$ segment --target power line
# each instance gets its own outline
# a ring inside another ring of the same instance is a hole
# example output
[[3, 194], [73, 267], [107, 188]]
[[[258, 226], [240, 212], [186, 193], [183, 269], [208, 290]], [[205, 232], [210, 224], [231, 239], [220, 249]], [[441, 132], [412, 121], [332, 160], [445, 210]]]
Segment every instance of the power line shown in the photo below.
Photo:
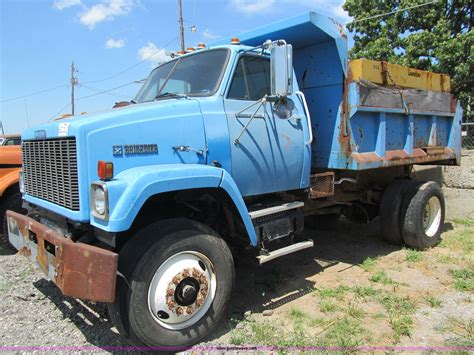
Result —
[[25, 98], [43, 93], [50, 91], [55, 90], [62, 87], [66, 87], [68, 86], [67, 84], [63, 84], [52, 88], [46, 89], [29, 94], [16, 97], [3, 100], [0, 101], [2, 103]]
[[[116, 77], [140, 65], [157, 55], [157, 53], [156, 53], [142, 59], [142, 60], [127, 68], [117, 73], [104, 78], [97, 80], [83, 82], [86, 84], [95, 83], [105, 81]], [[171, 44], [172, 43], [177, 40], [177, 37], [174, 37], [173, 39], [166, 43], [163, 47], [164, 48]]]
[[[84, 88], [91, 91], [98, 93], [101, 93], [105, 90], [97, 88], [89, 86], [86, 86], [80, 83], [79, 82], [79, 87]], [[128, 96], [121, 94], [109, 92], [105, 92], [104, 94], [110, 95], [110, 96], [118, 98], [128, 98]]]
[[69, 103], [62, 108], [55, 114], [51, 116], [49, 120], [51, 120], [55, 118], [67, 108], [72, 105], [70, 104], [72, 103]]
[[367, 20], [381, 17], [399, 12], [421, 7], [433, 4], [438, 3], [438, 1], [432, 1], [425, 3], [416, 5], [409, 7], [404, 8], [395, 10], [393, 11], [364, 18], [352, 21], [346, 23], [346, 25], [358, 22], [366, 21]]
[[104, 94], [117, 89], [127, 86], [131, 84], [135, 83], [137, 82], [134, 81], [127, 83], [110, 89], [104, 90], [100, 92], [93, 94], [81, 97], [76, 99], [76, 101], [84, 100], [85, 99], [99, 95]]

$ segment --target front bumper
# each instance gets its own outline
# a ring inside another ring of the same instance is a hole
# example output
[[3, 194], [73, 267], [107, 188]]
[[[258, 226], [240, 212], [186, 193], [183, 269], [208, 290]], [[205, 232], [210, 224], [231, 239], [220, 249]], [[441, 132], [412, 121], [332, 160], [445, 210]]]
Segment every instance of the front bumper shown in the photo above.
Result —
[[101, 248], [82, 243], [76, 243], [50, 228], [26, 216], [7, 210], [9, 240], [12, 245], [19, 250], [19, 253], [30, 258], [37, 263], [46, 274], [59, 288], [64, 295], [100, 302], [114, 302], [118, 259], [118, 254]]

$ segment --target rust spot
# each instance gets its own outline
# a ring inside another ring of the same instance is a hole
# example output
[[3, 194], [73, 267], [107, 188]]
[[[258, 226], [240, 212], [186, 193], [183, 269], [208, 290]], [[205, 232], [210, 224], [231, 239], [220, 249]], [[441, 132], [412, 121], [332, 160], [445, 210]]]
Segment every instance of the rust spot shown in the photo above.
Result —
[[[51, 262], [56, 272], [55, 283], [64, 295], [100, 302], [114, 302], [118, 258], [118, 254], [107, 250], [83, 243], [76, 243], [44, 225], [28, 217], [8, 210], [7, 217], [15, 219], [26, 240], [30, 234], [35, 236], [37, 241], [37, 259], [42, 269], [47, 273]], [[56, 251], [54, 255], [47, 252], [45, 248], [45, 241], [53, 245]], [[32, 252], [27, 246], [21, 249], [22, 255], [31, 256]], [[93, 274], [87, 270], [94, 270]], [[85, 257], [86, 253], [90, 257]]]
[[170, 300], [168, 300], [167, 303], [168, 310], [169, 309], [171, 310], [174, 309], [175, 305], [176, 305], [174, 301]]
[[26, 247], [22, 247], [22, 248], [18, 250], [18, 254], [21, 255], [28, 257], [32, 256], [31, 255], [31, 251]]

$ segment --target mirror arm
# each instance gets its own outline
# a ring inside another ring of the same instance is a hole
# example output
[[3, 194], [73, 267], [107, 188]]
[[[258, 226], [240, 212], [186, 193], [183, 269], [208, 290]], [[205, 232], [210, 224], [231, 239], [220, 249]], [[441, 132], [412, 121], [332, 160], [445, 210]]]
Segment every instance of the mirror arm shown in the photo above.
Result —
[[313, 142], [313, 137], [312, 128], [311, 119], [309, 111], [305, 97], [304, 93], [300, 91], [297, 91], [295, 94], [299, 97], [302, 103], [305, 113], [307, 120], [308, 132], [309, 136], [309, 140], [304, 144], [309, 145]]
[[266, 94], [264, 97], [240, 111], [236, 113], [236, 117], [246, 110], [256, 105], [258, 105], [258, 106], [255, 111], [251, 116], [249, 120], [243, 128], [239, 135], [237, 137], [234, 141], [234, 145], [238, 145], [240, 143], [239, 141], [244, 132], [245, 132], [255, 117], [260, 107], [266, 103], [268, 97]]

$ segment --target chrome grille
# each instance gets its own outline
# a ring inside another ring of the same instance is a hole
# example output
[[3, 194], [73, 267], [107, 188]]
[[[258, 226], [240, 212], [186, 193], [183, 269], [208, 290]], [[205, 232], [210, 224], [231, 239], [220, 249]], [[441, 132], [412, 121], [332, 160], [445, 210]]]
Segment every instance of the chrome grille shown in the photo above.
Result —
[[22, 141], [22, 153], [25, 191], [28, 195], [36, 197], [75, 211], [79, 211], [80, 207], [79, 198], [78, 175], [76, 141], [74, 137], [38, 140]]

